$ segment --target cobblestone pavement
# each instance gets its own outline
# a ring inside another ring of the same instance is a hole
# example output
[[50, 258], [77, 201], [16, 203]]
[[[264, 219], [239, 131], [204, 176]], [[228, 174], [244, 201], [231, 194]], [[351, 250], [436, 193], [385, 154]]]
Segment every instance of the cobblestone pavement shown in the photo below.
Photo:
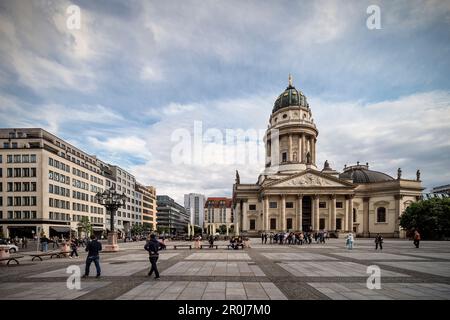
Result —
[[[251, 248], [235, 251], [223, 249], [213, 250], [190, 249], [173, 250], [172, 246], [181, 242], [167, 242], [168, 249], [161, 252], [158, 265], [161, 275], [160, 281], [147, 276], [149, 268], [148, 254], [143, 250], [144, 242], [136, 242], [120, 244], [121, 251], [117, 253], [101, 253], [102, 276], [98, 279], [92, 276], [81, 280], [81, 289], [68, 289], [67, 284], [72, 287], [75, 276], [69, 270], [78, 270], [83, 275], [86, 255], [81, 247], [79, 259], [62, 258], [58, 259], [44, 258], [44, 261], [31, 261], [31, 257], [26, 255], [20, 259], [20, 265], [0, 265], [0, 300], [27, 299], [37, 300], [46, 299], [85, 299], [196, 300], [245, 300], [322, 299], [354, 300], [365, 299], [450, 299], [450, 242], [423, 242], [417, 250], [409, 240], [385, 240], [383, 251], [375, 251], [372, 239], [357, 239], [353, 250], [346, 250], [343, 239], [332, 239], [325, 244], [295, 245], [261, 244], [260, 239], [253, 239]], [[368, 267], [375, 265], [381, 269], [380, 289], [369, 289], [367, 283], [371, 273]], [[95, 275], [95, 266], [91, 264], [91, 275]], [[226, 242], [218, 242], [219, 247]]]

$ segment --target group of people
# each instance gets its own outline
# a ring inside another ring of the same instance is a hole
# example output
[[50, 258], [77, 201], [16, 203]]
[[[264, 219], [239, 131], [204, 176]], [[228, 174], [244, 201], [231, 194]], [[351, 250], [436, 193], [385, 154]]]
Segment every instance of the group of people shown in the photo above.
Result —
[[295, 244], [300, 245], [307, 244], [311, 244], [314, 238], [315, 243], [325, 243], [329, 236], [328, 231], [320, 231], [316, 232], [298, 232], [282, 233], [284, 232], [278, 233], [266, 233], [264, 231], [261, 235], [261, 240], [262, 244], [267, 244], [268, 238], [270, 244]]
[[230, 245], [229, 243], [230, 248], [235, 250], [239, 249], [240, 245], [243, 248], [250, 248], [250, 239], [246, 237], [239, 236], [237, 237], [231, 237], [230, 240]]

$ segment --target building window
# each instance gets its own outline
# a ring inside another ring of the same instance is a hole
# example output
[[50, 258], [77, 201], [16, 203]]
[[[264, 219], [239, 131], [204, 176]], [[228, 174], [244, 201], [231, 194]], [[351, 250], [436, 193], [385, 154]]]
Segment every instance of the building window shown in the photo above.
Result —
[[384, 207], [381, 207], [377, 208], [377, 222], [380, 223], [385, 223], [386, 221], [386, 208]]
[[249, 210], [253, 211], [256, 210], [256, 205], [254, 204], [250, 204], [249, 206]]
[[343, 208], [343, 202], [336, 202], [336, 208]]
[[288, 218], [286, 221], [287, 229], [290, 230], [292, 229], [292, 224], [293, 226], [292, 222], [292, 218]]
[[337, 219], [336, 220], [336, 230], [341, 230], [342, 228], [342, 220], [343, 219], [339, 218]]
[[354, 207], [353, 210], [353, 222], [357, 222], [357, 211]]
[[326, 202], [319, 202], [319, 208], [326, 208]]
[[271, 230], [275, 230], [276, 228], [276, 220], [275, 218], [271, 218], [270, 221], [270, 228]]
[[255, 230], [256, 228], [256, 220], [254, 219], [250, 219], [250, 230]]
[[290, 209], [294, 208], [293, 202], [286, 202], [286, 208], [290, 208]]
[[32, 163], [36, 163], [36, 155], [30, 155], [30, 162]]
[[282, 155], [282, 162], [287, 162], [287, 152], [283, 152]]
[[274, 209], [278, 208], [277, 207], [277, 202], [270, 202], [269, 204], [269, 208]]

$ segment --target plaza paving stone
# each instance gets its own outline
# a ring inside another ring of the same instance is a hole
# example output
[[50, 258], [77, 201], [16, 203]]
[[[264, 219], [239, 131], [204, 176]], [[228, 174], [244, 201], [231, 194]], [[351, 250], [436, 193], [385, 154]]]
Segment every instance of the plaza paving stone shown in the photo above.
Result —
[[[295, 276], [300, 277], [356, 277], [360, 276], [361, 277], [368, 276], [367, 267], [368, 266], [352, 262], [322, 262], [324, 263], [306, 261], [304, 262], [295, 262], [279, 263], [280, 266]], [[407, 275], [390, 271], [382, 270], [382, 276], [389, 277], [396, 277], [409, 276]]]
[[388, 253], [383, 253], [379, 251], [379, 252], [372, 253], [362, 252], [353, 252], [337, 253], [333, 253], [333, 254], [348, 258], [359, 260], [388, 260], [386, 261], [393, 260], [423, 260], [425, 259], [411, 256], [400, 255]]
[[[81, 280], [81, 290], [67, 290], [66, 285], [66, 268], [71, 265], [79, 266], [83, 275], [86, 255], [83, 249], [79, 249], [80, 259], [46, 259], [42, 261], [32, 261], [30, 256], [20, 259], [20, 265], [0, 266], [0, 299], [71, 299], [86, 300], [109, 299], [175, 299], [179, 300], [202, 299], [221, 300], [234, 299], [243, 300], [262, 299], [450, 299], [450, 242], [436, 242], [422, 241], [419, 250], [410, 241], [391, 239], [385, 239], [383, 251], [375, 251], [373, 239], [357, 239], [353, 250], [346, 250], [344, 239], [329, 239], [326, 244], [296, 245], [263, 244], [257, 239], [251, 239], [252, 247], [241, 250], [171, 250], [174, 244], [194, 244], [190, 242], [167, 241], [168, 250], [161, 251], [158, 267], [162, 278], [158, 281], [146, 275], [149, 269], [148, 253], [143, 250], [144, 242], [121, 243], [119, 253], [101, 253], [102, 278], [95, 280], [95, 265], [91, 265], [91, 278]], [[378, 265], [381, 269], [381, 290], [366, 289], [367, 269], [369, 265]], [[229, 242], [217, 241], [218, 246], [224, 246]]]
[[268, 282], [210, 282], [168, 281], [161, 281], [159, 282], [145, 282], [117, 298], [119, 300], [215, 300], [287, 300], [286, 296], [272, 283]]
[[435, 300], [450, 299], [450, 285], [439, 283], [391, 283], [381, 284], [381, 289], [368, 289], [365, 283], [323, 283], [317, 282], [319, 283], [307, 283], [331, 299], [336, 300], [393, 300], [397, 299], [406, 300]]
[[47, 282], [43, 283], [29, 282], [24, 282], [20, 283], [0, 283], [0, 300], [70, 300], [75, 299], [89, 292], [105, 286], [109, 284], [109, 282], [84, 282], [81, 286], [81, 290], [74, 289], [68, 290], [66, 282]]
[[[143, 262], [132, 262], [126, 263], [112, 262], [106, 263], [102, 262], [101, 265], [101, 272], [102, 276], [128, 276], [140, 271], [148, 268], [149, 263]], [[49, 278], [68, 277], [68, 272], [66, 274], [67, 268], [63, 268], [31, 276], [30, 278]], [[90, 275], [93, 276], [96, 274], [95, 266], [92, 262], [90, 269]], [[78, 265], [83, 275], [85, 266], [83, 263], [82, 265]]]
[[247, 253], [233, 253], [235, 252], [227, 253], [229, 252], [221, 253], [211, 252], [207, 252], [205, 253], [194, 253], [185, 258], [187, 260], [250, 260], [250, 258]]
[[162, 275], [200, 276], [263, 276], [265, 275], [257, 265], [250, 265], [246, 262], [225, 262], [208, 261], [204, 262], [192, 261], [185, 261], [183, 262], [179, 262], [168, 269], [163, 271]]
[[291, 253], [261, 253], [261, 256], [262, 255], [269, 259], [274, 260], [287, 260], [291, 261], [300, 260], [337, 260], [336, 258], [327, 256], [325, 255], [313, 253], [308, 253], [304, 252], [300, 253], [293, 253], [289, 252]]
[[386, 265], [398, 268], [415, 271], [436, 275], [444, 277], [450, 277], [450, 262], [442, 262], [430, 261], [428, 262], [381, 262], [380, 264]]
[[[149, 261], [149, 257], [148, 253], [139, 253], [135, 254], [128, 254], [121, 256], [116, 256], [105, 259], [105, 261], [109, 261], [107, 262], [114, 261]], [[168, 253], [164, 252], [159, 255], [159, 260], [168, 260], [180, 254], [178, 253]]]

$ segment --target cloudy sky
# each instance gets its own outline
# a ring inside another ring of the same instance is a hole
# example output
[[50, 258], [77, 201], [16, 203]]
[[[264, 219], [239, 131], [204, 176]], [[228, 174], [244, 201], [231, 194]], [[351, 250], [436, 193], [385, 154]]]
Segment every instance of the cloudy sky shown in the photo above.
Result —
[[[265, 130], [276, 97], [285, 89], [289, 72], [294, 76], [294, 85], [307, 96], [319, 132], [317, 152], [319, 166], [327, 159], [333, 168], [340, 170], [346, 165], [369, 162], [372, 169], [396, 176], [397, 167], [402, 167], [404, 178], [415, 178], [416, 169], [421, 168], [423, 184], [428, 188], [450, 182], [450, 2], [446, 1], [168, 1], [48, 1], [0, 0], [0, 127], [42, 127], [105, 161], [119, 165], [133, 173], [143, 183], [156, 186], [158, 194], [168, 194], [180, 202], [185, 192], [200, 192], [210, 196], [230, 196], [236, 168], [240, 171], [241, 181], [255, 183], [262, 163], [232, 161], [235, 150], [244, 146], [222, 143], [218, 137], [228, 129]], [[196, 161], [180, 163], [176, 148], [183, 137], [194, 141], [194, 127], [200, 125], [203, 133], [204, 147]], [[381, 29], [368, 29], [366, 23], [370, 4], [380, 7]], [[73, 17], [70, 4], [80, 7], [80, 29], [69, 28], [67, 22]]]

